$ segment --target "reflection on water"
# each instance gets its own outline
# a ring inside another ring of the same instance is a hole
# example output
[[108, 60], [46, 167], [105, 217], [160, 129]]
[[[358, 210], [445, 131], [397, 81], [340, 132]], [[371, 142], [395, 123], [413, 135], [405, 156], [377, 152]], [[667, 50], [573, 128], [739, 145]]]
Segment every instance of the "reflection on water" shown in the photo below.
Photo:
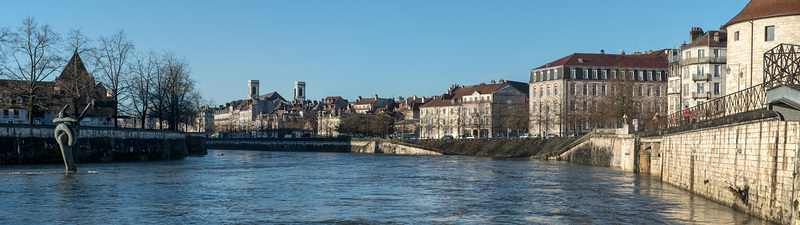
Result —
[[554, 162], [451, 156], [413, 156], [356, 154], [236, 151], [211, 150], [207, 157], [194, 157], [179, 161], [97, 164], [80, 164], [78, 174], [64, 174], [57, 165], [0, 166], [1, 199], [0, 222], [5, 223], [170, 223], [388, 223], [392, 222], [461, 224], [507, 223], [570, 224], [574, 223], [675, 224], [769, 224], [763, 221], [660, 182], [657, 177], [629, 173], [612, 169]]

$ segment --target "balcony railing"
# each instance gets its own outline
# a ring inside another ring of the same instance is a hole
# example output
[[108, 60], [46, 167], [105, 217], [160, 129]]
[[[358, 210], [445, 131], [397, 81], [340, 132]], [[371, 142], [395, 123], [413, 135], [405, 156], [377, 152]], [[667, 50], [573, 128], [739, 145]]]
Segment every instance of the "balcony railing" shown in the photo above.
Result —
[[712, 56], [708, 57], [697, 57], [685, 58], [681, 58], [680, 61], [681, 66], [687, 65], [698, 64], [722, 64], [726, 63], [726, 56], [722, 55], [717, 57]]
[[710, 81], [712, 77], [711, 74], [705, 73], [707, 74], [692, 74], [692, 80], [695, 81]]

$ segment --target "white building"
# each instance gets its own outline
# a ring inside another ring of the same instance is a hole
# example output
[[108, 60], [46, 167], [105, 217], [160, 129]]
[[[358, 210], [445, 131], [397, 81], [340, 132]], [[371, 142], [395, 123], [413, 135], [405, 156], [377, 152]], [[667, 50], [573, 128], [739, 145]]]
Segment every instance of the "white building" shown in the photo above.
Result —
[[723, 31], [712, 31], [704, 32], [700, 27], [693, 27], [690, 33], [691, 43], [682, 45], [674, 55], [678, 57], [670, 57], [670, 63], [677, 63], [677, 66], [670, 72], [677, 73], [677, 76], [671, 76], [668, 84], [670, 96], [669, 112], [673, 113], [682, 110], [684, 106], [693, 107], [714, 98], [722, 96], [726, 93], [726, 76], [727, 34]]

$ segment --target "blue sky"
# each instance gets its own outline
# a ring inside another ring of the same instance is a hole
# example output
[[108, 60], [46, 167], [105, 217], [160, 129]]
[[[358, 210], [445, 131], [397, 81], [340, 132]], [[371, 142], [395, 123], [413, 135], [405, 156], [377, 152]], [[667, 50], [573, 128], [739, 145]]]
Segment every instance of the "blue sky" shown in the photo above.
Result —
[[247, 79], [260, 80], [261, 94], [276, 90], [288, 100], [291, 96], [294, 81], [306, 81], [308, 99], [317, 100], [326, 96], [341, 96], [352, 101], [359, 96], [403, 97], [439, 95], [453, 83], [467, 85], [502, 79], [527, 82], [531, 69], [575, 52], [594, 53], [603, 49], [608, 53], [641, 51], [669, 48], [687, 41], [691, 27], [701, 27], [705, 30], [716, 29], [734, 16], [747, 4], [748, 0], [676, 1], [604, 0], [542, 1], [402, 0], [340, 1], [336, 0], [246, 1], [78, 1], [4, 1], [0, 10], [0, 27], [16, 27], [29, 15], [65, 35], [70, 28], [81, 28], [90, 38], [124, 29], [139, 50], [173, 51], [186, 57], [191, 65], [193, 75], [203, 96], [216, 104], [246, 98]]

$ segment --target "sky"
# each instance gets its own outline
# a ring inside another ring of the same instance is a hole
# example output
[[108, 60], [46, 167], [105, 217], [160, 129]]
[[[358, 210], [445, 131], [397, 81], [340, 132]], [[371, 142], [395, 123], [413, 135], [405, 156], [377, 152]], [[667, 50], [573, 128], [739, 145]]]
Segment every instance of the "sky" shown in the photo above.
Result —
[[610, 54], [671, 48], [688, 41], [691, 27], [715, 30], [732, 18], [747, 4], [748, 0], [668, 1], [614, 0], [527, 1], [447, 0], [353, 0], [155, 1], [76, 0], [72, 1], [3, 1], [0, 7], [0, 27], [17, 28], [26, 17], [32, 16], [41, 24], [48, 24], [64, 37], [70, 29], [81, 29], [88, 37], [95, 38], [123, 29], [134, 43], [137, 51], [172, 51], [187, 59], [198, 88], [207, 102], [217, 105], [247, 97], [247, 80], [260, 80], [260, 94], [276, 91], [291, 101], [294, 81], [306, 81], [307, 99], [318, 100], [327, 96], [341, 96], [353, 102], [359, 96], [400, 97], [441, 95], [452, 84], [470, 85], [502, 79], [528, 83], [530, 70], [573, 53], [598, 53], [601, 49]]

